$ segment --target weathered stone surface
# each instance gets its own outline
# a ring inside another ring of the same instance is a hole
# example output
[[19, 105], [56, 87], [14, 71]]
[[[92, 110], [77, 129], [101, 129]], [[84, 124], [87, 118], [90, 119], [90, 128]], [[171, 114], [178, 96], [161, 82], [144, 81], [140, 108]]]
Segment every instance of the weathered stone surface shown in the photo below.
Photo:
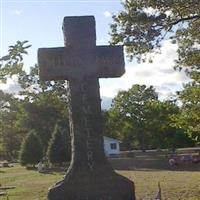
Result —
[[75, 78], [83, 76], [92, 76], [101, 78], [114, 77], [118, 77], [124, 74], [123, 48], [120, 46], [111, 47], [111, 46], [98, 46], [93, 48], [89, 48], [79, 49], [67, 47], [59, 48], [43, 48], [39, 49], [38, 54], [38, 61], [42, 67], [40, 70], [40, 80], [68, 80], [71, 78]]
[[72, 141], [72, 160], [64, 180], [58, 183], [49, 190], [48, 197], [49, 200], [135, 200], [134, 185], [130, 180], [115, 173], [105, 158], [103, 147], [102, 125], [100, 99], [98, 78], [103, 77], [116, 77], [121, 76], [124, 72], [124, 67], [123, 50], [121, 46], [115, 47], [105, 46], [95, 47], [96, 39], [94, 17], [88, 16], [84, 17], [65, 17], [63, 27], [65, 42], [65, 48], [39, 49], [38, 55], [38, 59], [40, 70], [40, 76], [42, 80], [52, 80], [67, 79], [69, 84], [70, 104], [69, 114], [70, 122], [70, 130]]
[[91, 48], [96, 46], [96, 35], [95, 24], [95, 20], [93, 16], [84, 16], [80, 17], [78, 16], [75, 16], [71, 17], [65, 17], [63, 23], [63, 31], [64, 35], [65, 47], [75, 47], [76, 49], [81, 48]]

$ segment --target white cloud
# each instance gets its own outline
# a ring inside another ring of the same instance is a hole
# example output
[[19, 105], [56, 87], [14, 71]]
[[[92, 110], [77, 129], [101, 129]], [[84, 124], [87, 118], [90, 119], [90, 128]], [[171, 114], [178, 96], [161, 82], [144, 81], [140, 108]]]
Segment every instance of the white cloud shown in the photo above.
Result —
[[99, 39], [98, 38], [96, 42], [97, 44], [98, 45], [108, 45], [109, 43], [108, 44], [109, 39], [107, 38], [103, 38], [103, 37]]
[[103, 14], [106, 18], [110, 18], [112, 16], [111, 12], [107, 11], [106, 10]]
[[126, 62], [126, 73], [120, 78], [114, 79], [110, 78], [101, 80], [101, 92], [102, 96], [113, 97], [116, 95], [119, 90], [126, 90], [134, 84], [144, 84], [148, 86], [153, 85], [158, 93], [161, 99], [169, 97], [169, 95], [173, 94], [177, 91], [182, 89], [182, 85], [190, 80], [185, 74], [184, 72], [175, 71], [173, 68], [174, 66], [174, 61], [177, 57], [176, 49], [177, 51], [177, 45], [169, 43], [171, 41], [165, 41], [161, 50], [162, 54], [156, 55], [152, 63], [143, 63], [139, 64], [135, 62], [130, 63]]
[[19, 9], [15, 9], [17, 10], [12, 11], [13, 15], [15, 15], [20, 16], [23, 12], [23, 10]]
[[0, 89], [4, 91], [5, 92], [9, 93], [16, 94], [20, 91], [21, 88], [17, 81], [18, 81], [17, 76], [13, 75], [12, 78], [8, 78], [7, 83], [5, 84], [1, 83], [0, 85]]
[[112, 98], [108, 97], [102, 97], [101, 100], [102, 98], [101, 105], [102, 109], [105, 109], [103, 110], [110, 108], [112, 102]]
[[151, 15], [157, 12], [157, 10], [151, 7], [150, 7], [143, 9], [144, 12], [150, 15]]

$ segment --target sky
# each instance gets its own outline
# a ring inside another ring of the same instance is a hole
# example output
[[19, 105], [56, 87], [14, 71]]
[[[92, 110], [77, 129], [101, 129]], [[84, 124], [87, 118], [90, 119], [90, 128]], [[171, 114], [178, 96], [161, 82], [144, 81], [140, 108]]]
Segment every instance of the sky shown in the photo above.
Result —
[[[62, 21], [65, 16], [71, 16], [94, 15], [96, 20], [96, 25], [97, 45], [107, 45], [110, 38], [109, 34], [109, 25], [112, 21], [112, 15], [118, 13], [122, 8], [119, 0], [59, 0], [55, 1], [45, 0], [0, 0], [0, 57], [1, 57], [7, 54], [8, 46], [15, 44], [17, 40], [23, 41], [27, 39], [32, 46], [29, 50], [29, 54], [24, 59], [26, 71], [30, 66], [34, 66], [37, 62], [37, 49], [43, 47], [62, 47], [64, 44], [62, 29]], [[139, 64], [135, 61], [129, 62], [127, 58], [125, 63], [126, 72], [121, 78], [116, 78], [100, 79], [100, 91], [102, 98], [102, 107], [105, 108], [110, 104], [112, 98], [116, 95], [119, 90], [127, 90], [134, 84], [145, 84], [148, 86], [153, 85], [158, 93], [161, 99], [166, 99], [176, 91], [181, 90], [183, 83], [190, 81], [183, 72], [178, 72], [173, 70], [174, 60], [177, 57], [176, 52], [177, 46], [165, 40], [161, 49], [162, 53], [155, 56], [153, 63], [145, 63]], [[19, 89], [19, 87], [16, 83], [16, 79], [12, 79], [5, 85], [0, 84], [0, 88], [8, 92], [13, 92]]]

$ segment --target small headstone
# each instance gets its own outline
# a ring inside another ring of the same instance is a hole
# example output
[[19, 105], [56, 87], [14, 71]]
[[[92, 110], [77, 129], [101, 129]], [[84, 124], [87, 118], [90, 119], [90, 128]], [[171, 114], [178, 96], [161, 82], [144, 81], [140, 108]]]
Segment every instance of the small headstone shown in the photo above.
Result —
[[2, 163], [2, 167], [9, 167], [9, 163], [6, 161]]
[[43, 48], [38, 50], [38, 60], [41, 80], [68, 80], [69, 88], [69, 107], [70, 130], [72, 141], [72, 160], [64, 180], [58, 183], [49, 190], [48, 197], [49, 200], [135, 200], [134, 185], [132, 181], [114, 172], [107, 160], [104, 154], [103, 143], [101, 110], [98, 78], [119, 77], [125, 72], [124, 67], [123, 46], [96, 46], [96, 41], [95, 20], [93, 16], [85, 16], [83, 17], [64, 17], [63, 29], [65, 41], [65, 47], [61, 48]]
[[37, 166], [38, 172], [40, 172], [40, 173], [44, 172], [44, 166], [43, 162], [40, 161]]
[[0, 196], [3, 196], [7, 194], [6, 192], [0, 192]]
[[0, 190], [2, 190], [15, 189], [17, 187], [15, 186], [2, 186], [1, 185]]

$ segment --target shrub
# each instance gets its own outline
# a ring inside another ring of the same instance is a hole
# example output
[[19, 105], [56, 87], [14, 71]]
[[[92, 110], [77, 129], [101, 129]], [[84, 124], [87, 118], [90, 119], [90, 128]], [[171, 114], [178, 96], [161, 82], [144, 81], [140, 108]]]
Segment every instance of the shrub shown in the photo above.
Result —
[[34, 166], [42, 159], [43, 155], [43, 147], [41, 141], [39, 137], [36, 133], [36, 132], [32, 130], [29, 133], [23, 142], [21, 146], [20, 153], [20, 161], [21, 165], [29, 165], [29, 164]]
[[47, 152], [47, 156], [50, 163], [55, 164], [60, 164], [64, 162], [70, 161], [70, 157], [71, 157], [68, 143], [67, 138], [67, 130], [66, 130], [57, 124], [55, 127], [51, 140], [50, 140]]

